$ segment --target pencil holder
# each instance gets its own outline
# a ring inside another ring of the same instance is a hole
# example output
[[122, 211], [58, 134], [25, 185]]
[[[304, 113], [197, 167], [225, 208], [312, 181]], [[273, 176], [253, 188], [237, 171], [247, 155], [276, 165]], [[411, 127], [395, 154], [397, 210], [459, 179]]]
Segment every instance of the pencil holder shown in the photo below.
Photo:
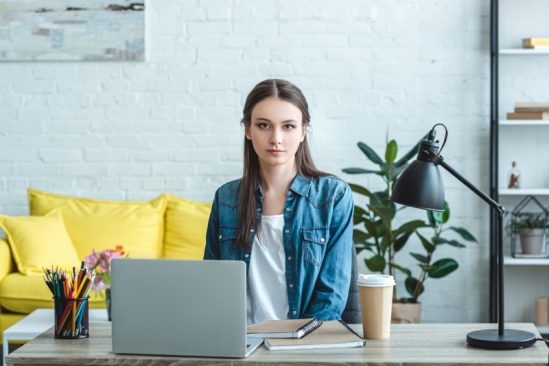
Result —
[[54, 337], [62, 339], [77, 339], [89, 337], [89, 320], [88, 297], [82, 298], [60, 298], [54, 297], [54, 310], [55, 316]]

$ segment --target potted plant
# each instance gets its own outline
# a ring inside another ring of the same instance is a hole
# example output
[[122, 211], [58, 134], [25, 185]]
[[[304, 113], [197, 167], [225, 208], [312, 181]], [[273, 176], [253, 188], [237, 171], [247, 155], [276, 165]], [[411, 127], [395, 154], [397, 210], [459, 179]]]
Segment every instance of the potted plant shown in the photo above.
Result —
[[[406, 207], [397, 208], [395, 204], [389, 199], [394, 185], [399, 175], [408, 165], [408, 161], [416, 155], [419, 147], [419, 142], [414, 147], [397, 161], [398, 146], [394, 139], [386, 143], [385, 155], [383, 160], [372, 148], [361, 142], [357, 143], [359, 148], [371, 162], [377, 165], [379, 169], [373, 170], [354, 167], [342, 169], [346, 174], [371, 174], [376, 175], [383, 179], [385, 188], [381, 191], [373, 192], [362, 186], [351, 183], [349, 184], [354, 193], [367, 197], [367, 204], [363, 206], [355, 203], [353, 239], [356, 247], [357, 254], [364, 250], [369, 251], [372, 255], [365, 259], [365, 263], [368, 269], [373, 272], [388, 273], [396, 278], [396, 270], [407, 271], [396, 263], [395, 256], [404, 246], [415, 230], [429, 225], [421, 220], [412, 220], [394, 228], [393, 222], [397, 213]], [[397, 292], [395, 287], [393, 302], [398, 302]]]
[[[439, 212], [427, 211], [427, 216], [430, 228], [434, 231], [430, 238], [424, 236], [416, 229], [416, 234], [419, 238], [425, 251], [425, 254], [411, 252], [410, 255], [418, 261], [418, 266], [421, 270], [418, 277], [414, 277], [411, 270], [399, 266], [398, 269], [406, 274], [405, 287], [410, 297], [400, 299], [400, 303], [408, 303], [419, 304], [418, 299], [425, 289], [424, 283], [428, 278], [439, 279], [447, 276], [458, 268], [458, 264], [453, 258], [444, 258], [435, 260], [434, 255], [436, 250], [442, 245], [447, 245], [459, 248], [465, 248], [464, 244], [456, 240], [442, 237], [443, 233], [453, 232], [458, 235], [461, 239], [471, 242], [477, 242], [476, 238], [465, 228], [452, 226], [448, 227], [443, 227], [447, 223], [450, 217], [450, 211], [448, 203], [444, 202], [444, 212]], [[419, 322], [419, 312], [412, 314], [408, 311], [399, 307], [394, 307], [393, 322]]]
[[506, 226], [506, 231], [508, 235], [519, 234], [522, 251], [522, 254], [533, 255], [538, 255], [546, 252], [547, 229], [549, 229], [549, 218], [545, 212], [539, 213], [527, 213], [513, 214], [513, 218]]

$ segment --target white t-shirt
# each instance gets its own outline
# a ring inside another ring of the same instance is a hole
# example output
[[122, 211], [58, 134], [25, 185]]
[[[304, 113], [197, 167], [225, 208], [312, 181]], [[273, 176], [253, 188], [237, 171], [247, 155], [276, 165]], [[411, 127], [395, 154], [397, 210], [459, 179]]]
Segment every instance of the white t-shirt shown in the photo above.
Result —
[[288, 295], [287, 295], [285, 267], [285, 254], [283, 244], [283, 233], [284, 219], [283, 215], [275, 215], [271, 216], [263, 216], [261, 220], [261, 228], [258, 235], [254, 238], [250, 261], [247, 285], [247, 324], [255, 324], [265, 320], [278, 319], [289, 319], [289, 314]]

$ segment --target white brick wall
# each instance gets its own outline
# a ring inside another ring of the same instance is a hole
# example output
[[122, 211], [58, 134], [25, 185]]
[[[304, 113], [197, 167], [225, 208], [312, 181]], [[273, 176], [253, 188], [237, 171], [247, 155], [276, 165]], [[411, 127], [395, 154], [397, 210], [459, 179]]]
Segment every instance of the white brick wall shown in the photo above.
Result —
[[[164, 191], [198, 201], [210, 201], [219, 185], [241, 174], [242, 129], [239, 124], [245, 96], [257, 82], [270, 77], [285, 78], [298, 85], [309, 100], [312, 118], [312, 149], [318, 166], [351, 182], [380, 187], [377, 177], [342, 175], [341, 168], [369, 165], [355, 144], [361, 140], [383, 154], [386, 134], [398, 141], [401, 153], [406, 151], [436, 123], [445, 122], [451, 133], [443, 155], [451, 165], [484, 190], [488, 189], [489, 34], [489, 1], [371, 0], [326, 1], [249, 0], [147, 0], [146, 5], [147, 62], [44, 62], [0, 63], [0, 213], [23, 216], [28, 213], [26, 189], [32, 187], [63, 194], [110, 199], [151, 199]], [[461, 266], [458, 272], [442, 280], [427, 281], [423, 315], [424, 321], [474, 322], [487, 320], [488, 208], [447, 173], [448, 200], [453, 210], [452, 225], [467, 227], [481, 242], [462, 250], [450, 248], [440, 255], [456, 257]], [[403, 219], [424, 218], [426, 213], [410, 209], [403, 212]], [[407, 250], [419, 250], [416, 242], [408, 244]], [[405, 294], [399, 281], [400, 295]]]

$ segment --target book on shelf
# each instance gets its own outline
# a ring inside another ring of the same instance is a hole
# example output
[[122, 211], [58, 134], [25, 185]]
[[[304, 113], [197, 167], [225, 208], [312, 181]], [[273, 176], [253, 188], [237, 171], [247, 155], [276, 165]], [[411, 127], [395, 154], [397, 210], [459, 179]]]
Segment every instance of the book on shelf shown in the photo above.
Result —
[[529, 109], [534, 108], [549, 108], [549, 102], [516, 102], [515, 105], [515, 111], [519, 108]]
[[249, 337], [266, 338], [301, 338], [318, 328], [322, 324], [322, 320], [314, 318], [308, 318], [306, 319], [295, 319], [273, 320], [267, 320], [250, 327], [247, 332]]
[[536, 259], [540, 259], [549, 258], [549, 254], [548, 253], [534, 254], [530, 254], [514, 253], [513, 256], [515, 258], [523, 258]]
[[522, 44], [523, 48], [528, 48], [534, 46], [546, 45], [549, 46], [549, 38], [525, 38], [523, 39], [522, 40]]
[[518, 113], [514, 112], [516, 113], [508, 113], [507, 115], [507, 119], [510, 120], [549, 120], [549, 112], [522, 112]]
[[517, 113], [523, 113], [542, 112], [549, 112], [549, 106], [547, 107], [538, 107], [520, 108], [515, 108], [514, 112]]
[[324, 321], [321, 326], [303, 338], [288, 338], [284, 339], [280, 338], [265, 338], [265, 344], [268, 349], [273, 351], [280, 350], [318, 349], [323, 348], [339, 348], [362, 347], [365, 345], [366, 341], [350, 328], [347, 324], [340, 320], [334, 320], [332, 321]]

